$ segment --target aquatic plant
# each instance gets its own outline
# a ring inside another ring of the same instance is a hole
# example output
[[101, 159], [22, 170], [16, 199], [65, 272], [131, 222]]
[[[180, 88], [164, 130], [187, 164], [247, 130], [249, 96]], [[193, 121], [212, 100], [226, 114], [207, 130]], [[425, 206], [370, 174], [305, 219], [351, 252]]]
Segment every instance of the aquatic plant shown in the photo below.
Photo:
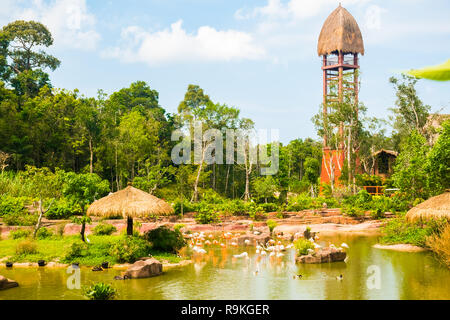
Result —
[[300, 238], [294, 242], [294, 246], [299, 256], [303, 255], [307, 255], [309, 249], [314, 250], [314, 246], [312, 242], [303, 238]]
[[84, 296], [91, 300], [113, 300], [117, 294], [117, 290], [109, 284], [103, 283], [104, 282], [101, 282], [93, 284], [91, 286], [85, 287], [83, 288], [83, 292]]

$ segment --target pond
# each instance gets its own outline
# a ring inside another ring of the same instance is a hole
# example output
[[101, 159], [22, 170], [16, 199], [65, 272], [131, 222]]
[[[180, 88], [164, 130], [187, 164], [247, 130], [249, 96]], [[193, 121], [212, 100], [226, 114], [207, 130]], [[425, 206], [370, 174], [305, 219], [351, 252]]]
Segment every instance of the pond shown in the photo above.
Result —
[[[284, 257], [278, 259], [256, 256], [254, 247], [226, 249], [211, 249], [206, 255], [195, 259], [195, 263], [185, 267], [169, 270], [161, 276], [155, 278], [118, 281], [113, 280], [114, 276], [119, 275], [120, 271], [111, 269], [101, 272], [93, 272], [87, 268], [81, 268], [81, 284], [85, 285], [100, 281], [111, 283], [118, 288], [118, 299], [150, 299], [155, 300], [192, 299], [196, 300], [209, 299], [345, 299], [450, 299], [450, 270], [442, 266], [428, 252], [408, 253], [371, 248], [378, 240], [377, 236], [341, 234], [330, 237], [323, 236], [319, 242], [326, 246], [331, 242], [338, 246], [344, 241], [349, 245], [347, 262], [316, 265], [295, 265], [294, 260], [294, 250], [290, 249], [286, 251]], [[0, 266], [0, 274], [19, 282], [20, 287], [0, 292], [0, 299], [83, 299], [81, 290], [67, 288], [67, 280], [70, 275], [66, 273], [66, 269], [34, 268], [26, 268], [6, 269]], [[237, 259], [232, 256], [247, 250], [250, 259]], [[302, 279], [292, 279], [295, 274], [302, 274]], [[343, 280], [337, 279], [342, 274]]]

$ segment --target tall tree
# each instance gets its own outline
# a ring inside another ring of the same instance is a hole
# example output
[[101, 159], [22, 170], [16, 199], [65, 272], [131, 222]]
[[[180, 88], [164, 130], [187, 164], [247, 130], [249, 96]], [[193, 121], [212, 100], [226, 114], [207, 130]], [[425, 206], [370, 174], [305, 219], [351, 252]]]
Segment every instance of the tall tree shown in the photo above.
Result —
[[9, 24], [3, 28], [2, 32], [6, 37], [8, 41], [8, 50], [7, 54], [10, 61], [9, 65], [14, 75], [11, 77], [10, 82], [20, 96], [25, 94], [33, 96], [37, 94], [40, 88], [46, 85], [50, 86], [49, 75], [42, 70], [47, 69], [54, 70], [60, 65], [60, 61], [55, 57], [38, 48], [47, 47], [53, 45], [53, 38], [49, 30], [42, 24], [38, 22], [18, 20]]

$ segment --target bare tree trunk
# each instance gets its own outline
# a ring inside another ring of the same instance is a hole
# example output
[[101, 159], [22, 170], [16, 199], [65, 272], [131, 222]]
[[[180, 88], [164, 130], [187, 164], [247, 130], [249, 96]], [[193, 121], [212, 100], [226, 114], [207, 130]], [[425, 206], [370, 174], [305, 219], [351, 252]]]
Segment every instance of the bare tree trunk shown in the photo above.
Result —
[[229, 177], [230, 165], [227, 165], [227, 172], [226, 176], [225, 189], [225, 197], [227, 194], [228, 187]]
[[93, 152], [92, 137], [89, 137], [89, 143], [90, 159], [90, 173], [93, 173]]
[[194, 185], [194, 191], [191, 200], [191, 202], [197, 202], [198, 200], [198, 186], [200, 178], [201, 173], [203, 169], [203, 164], [205, 155], [205, 151], [206, 151], [202, 143], [202, 149], [203, 147], [202, 153], [202, 157], [201, 162], [199, 166], [196, 179]]
[[40, 199], [38, 203], [39, 203], [39, 217], [33, 233], [33, 238], [37, 238], [36, 237], [38, 231], [41, 227], [41, 223], [43, 216], [51, 207], [54, 201], [54, 199], [53, 198], [50, 204], [46, 210], [43, 209], [42, 199]]

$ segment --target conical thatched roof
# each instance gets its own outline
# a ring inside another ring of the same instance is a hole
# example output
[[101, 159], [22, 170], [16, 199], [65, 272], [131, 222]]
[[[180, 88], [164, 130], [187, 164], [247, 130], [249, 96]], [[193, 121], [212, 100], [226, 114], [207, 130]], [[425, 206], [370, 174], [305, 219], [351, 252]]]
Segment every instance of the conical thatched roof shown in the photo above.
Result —
[[406, 215], [406, 219], [410, 221], [445, 218], [450, 219], [450, 192], [446, 192], [438, 196], [433, 197], [427, 200], [408, 211]]
[[128, 187], [115, 193], [109, 195], [92, 203], [87, 211], [88, 215], [100, 216], [104, 217], [119, 216], [134, 218], [139, 217], [144, 217], [152, 214], [163, 215], [169, 215], [174, 212], [172, 207], [166, 202], [148, 193], [131, 186]]
[[319, 37], [318, 46], [318, 55], [320, 56], [329, 54], [340, 51], [344, 53], [360, 53], [364, 56], [364, 45], [362, 35], [358, 25], [354, 18], [346, 9], [339, 5], [339, 7], [332, 12], [326, 20], [323, 26]]

